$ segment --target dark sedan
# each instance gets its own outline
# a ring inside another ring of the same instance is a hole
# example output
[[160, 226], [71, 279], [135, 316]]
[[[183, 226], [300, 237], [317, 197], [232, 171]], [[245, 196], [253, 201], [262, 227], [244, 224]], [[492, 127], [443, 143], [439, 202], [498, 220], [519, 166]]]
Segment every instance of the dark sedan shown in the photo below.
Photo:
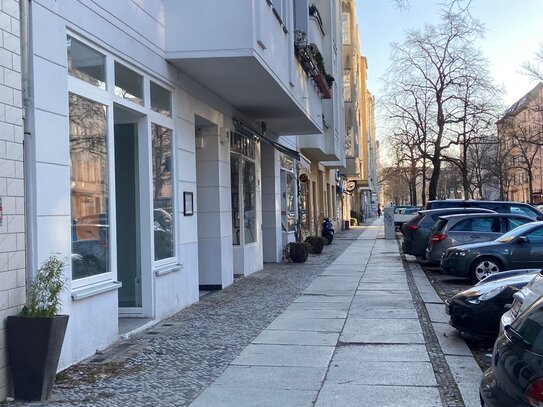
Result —
[[491, 368], [484, 373], [480, 388], [481, 404], [485, 407], [541, 406], [543, 406], [543, 299], [540, 299], [516, 319], [512, 324], [505, 327], [504, 333], [499, 336], [494, 346]]
[[543, 264], [543, 222], [539, 221], [519, 226], [494, 241], [456, 246], [446, 250], [441, 261], [441, 270], [446, 274], [460, 277], [469, 278], [475, 283], [490, 275], [506, 270], [525, 268], [541, 268]]
[[413, 217], [402, 225], [401, 230], [403, 237], [402, 249], [404, 253], [416, 256], [425, 256], [428, 239], [430, 231], [441, 215], [442, 216], [455, 214], [476, 213], [494, 213], [494, 211], [481, 208], [445, 208], [443, 209], [421, 210]]
[[446, 312], [450, 317], [450, 324], [466, 336], [481, 339], [495, 339], [499, 332], [500, 318], [509, 308], [513, 301], [513, 294], [528, 284], [538, 273], [539, 269], [504, 272], [504, 276], [487, 282], [484, 280], [474, 286], [455, 295], [446, 302]]

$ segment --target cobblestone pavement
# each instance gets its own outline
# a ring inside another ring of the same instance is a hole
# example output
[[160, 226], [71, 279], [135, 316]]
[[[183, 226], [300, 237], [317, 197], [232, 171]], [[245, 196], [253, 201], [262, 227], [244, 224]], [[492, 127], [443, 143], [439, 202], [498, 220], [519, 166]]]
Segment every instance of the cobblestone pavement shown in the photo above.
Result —
[[325, 247], [322, 255], [311, 255], [305, 264], [282, 263], [265, 265], [264, 269], [245, 278], [237, 279], [233, 285], [205, 297], [200, 301], [150, 329], [127, 340], [120, 342], [86, 362], [75, 365], [59, 374], [51, 401], [44, 403], [32, 403], [10, 402], [9, 406], [72, 406], [187, 406], [224, 371], [229, 363], [272, 321], [336, 258], [365, 230], [364, 226], [337, 233], [333, 243]]

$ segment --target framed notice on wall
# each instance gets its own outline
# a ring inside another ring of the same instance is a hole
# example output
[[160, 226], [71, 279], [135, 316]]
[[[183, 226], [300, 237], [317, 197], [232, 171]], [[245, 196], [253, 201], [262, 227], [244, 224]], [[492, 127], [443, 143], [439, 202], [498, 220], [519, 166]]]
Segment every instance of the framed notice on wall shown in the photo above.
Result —
[[184, 209], [184, 216], [192, 216], [193, 214], [193, 192], [184, 191], [183, 195]]

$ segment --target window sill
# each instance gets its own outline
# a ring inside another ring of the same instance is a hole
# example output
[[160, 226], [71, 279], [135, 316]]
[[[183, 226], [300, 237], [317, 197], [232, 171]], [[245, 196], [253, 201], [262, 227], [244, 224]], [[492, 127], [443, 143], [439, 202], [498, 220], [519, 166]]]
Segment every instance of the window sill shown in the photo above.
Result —
[[109, 291], [116, 290], [122, 287], [122, 283], [117, 281], [109, 281], [107, 282], [98, 284], [73, 290], [71, 294], [72, 300], [77, 301], [97, 295], [104, 293]]
[[181, 271], [184, 265], [180, 264], [175, 264], [173, 265], [168, 265], [155, 269], [154, 273], [157, 277], [161, 276], [175, 272]]

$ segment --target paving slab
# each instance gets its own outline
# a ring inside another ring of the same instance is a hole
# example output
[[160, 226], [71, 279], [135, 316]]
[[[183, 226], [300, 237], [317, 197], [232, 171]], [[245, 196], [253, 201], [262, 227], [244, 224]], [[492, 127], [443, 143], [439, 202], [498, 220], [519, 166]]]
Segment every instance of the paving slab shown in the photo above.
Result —
[[315, 346], [293, 345], [257, 344], [250, 344], [241, 352], [239, 356], [232, 361], [230, 365], [267, 366], [287, 366], [310, 367], [327, 367], [334, 350], [334, 346]]
[[439, 296], [435, 291], [424, 291], [420, 292], [420, 294], [424, 302], [427, 303], [443, 304], [442, 300]]
[[324, 270], [351, 270], [360, 271], [364, 270], [365, 266], [365, 263], [345, 264], [336, 264], [332, 263]]
[[448, 323], [450, 318], [445, 312], [445, 308], [443, 303], [425, 303], [426, 308], [430, 317], [431, 322]]
[[483, 373], [472, 356], [446, 356], [446, 360], [458, 386], [466, 407], [480, 407], [479, 390], [479, 386]]
[[213, 385], [239, 387], [242, 382], [242, 387], [247, 388], [294, 390], [319, 390], [321, 386], [327, 370], [325, 367], [286, 367], [264, 366], [229, 366], [214, 383]]
[[327, 295], [325, 294], [320, 295], [302, 294], [293, 301], [295, 303], [308, 303], [317, 302], [321, 303], [326, 302], [343, 303], [350, 304], [353, 296], [352, 295], [342, 296]]
[[471, 351], [458, 331], [447, 323], [433, 323], [432, 325], [443, 352], [445, 355], [468, 356], [472, 356]]
[[292, 302], [286, 309], [293, 310], [349, 310], [350, 303], [346, 302]]
[[434, 387], [410, 387], [398, 385], [396, 386], [360, 386], [347, 384], [337, 385], [326, 383], [319, 394], [315, 407], [425, 407], [442, 407], [438, 389]]
[[336, 269], [328, 269], [321, 273], [321, 276], [358, 276], [359, 279], [363, 274], [365, 272], [362, 270], [356, 270]]
[[252, 388], [236, 386], [218, 386], [212, 385], [201, 394], [190, 406], [193, 407], [230, 407], [234, 406], [239, 407], [275, 407], [279, 406], [286, 407], [312, 407], [317, 396], [317, 391], [296, 390], [287, 390]]
[[289, 331], [264, 329], [253, 341], [252, 344], [271, 344], [294, 345], [335, 346], [339, 338], [339, 333], [325, 332], [301, 331]]
[[344, 319], [331, 319], [290, 317], [281, 315], [270, 323], [266, 329], [281, 330], [302, 330], [309, 331], [332, 332], [339, 332], [343, 329]]
[[291, 309], [288, 307], [281, 315], [282, 317], [299, 318], [312, 318], [331, 319], [329, 318], [338, 319], [336, 318], [345, 319], [347, 316], [347, 310], [338, 310], [322, 309], [318, 310], [312, 309], [301, 310], [297, 309]]
[[392, 308], [385, 308], [369, 307], [361, 306], [358, 304], [353, 304], [349, 311], [348, 318], [380, 319], [419, 319], [416, 311], [413, 306], [411, 309], [405, 308], [398, 309]]
[[430, 362], [414, 361], [403, 362], [399, 361], [389, 362], [385, 362], [381, 361], [377, 362], [368, 361], [361, 364], [353, 360], [338, 364], [337, 365], [333, 359], [326, 377], [326, 381], [333, 384], [379, 385], [396, 386], [394, 385], [411, 386], [436, 386], [437, 384], [432, 366]]
[[392, 345], [374, 344], [368, 345], [348, 345], [337, 348], [332, 359], [332, 364], [336, 364], [339, 366], [344, 366], [353, 363], [358, 363], [362, 365], [366, 362], [371, 362], [388, 361], [386, 362], [400, 361], [404, 362], [411, 361], [416, 361], [429, 362], [430, 360], [425, 345], [417, 344], [396, 344]]
[[348, 318], [344, 328], [340, 336], [340, 341], [344, 343], [396, 343], [400, 344], [405, 343], [425, 343], [421, 328], [418, 319], [412, 319], [404, 320], [400, 319], [394, 320], [395, 319], [382, 320], [370, 319]]
[[396, 308], [400, 309], [403, 308], [414, 308], [413, 300], [399, 299], [394, 299], [384, 298], [380, 296], [366, 296], [362, 297], [357, 295], [353, 300], [353, 305], [359, 306], [370, 307], [392, 308]]
[[358, 287], [358, 290], [362, 290], [366, 291], [371, 290], [382, 290], [384, 289], [388, 291], [398, 291], [409, 292], [409, 288], [407, 282], [403, 283], [380, 282], [370, 281], [363, 278]]

